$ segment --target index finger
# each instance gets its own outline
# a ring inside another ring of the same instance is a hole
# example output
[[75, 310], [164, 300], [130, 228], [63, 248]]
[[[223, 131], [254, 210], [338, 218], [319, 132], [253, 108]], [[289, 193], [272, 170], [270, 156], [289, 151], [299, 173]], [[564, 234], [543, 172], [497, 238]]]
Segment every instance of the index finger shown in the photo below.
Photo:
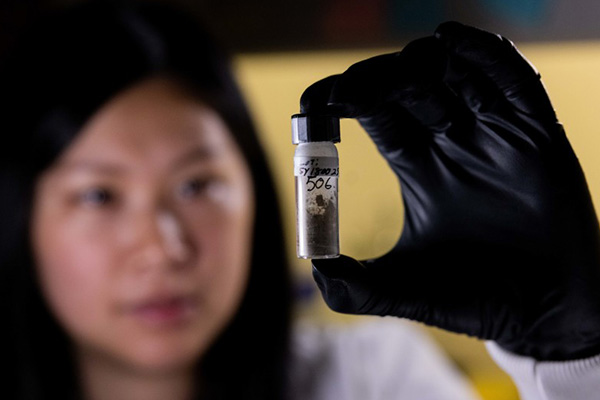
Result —
[[502, 36], [456, 22], [447, 22], [442, 24], [436, 29], [435, 37], [445, 45], [450, 63], [453, 59], [480, 71], [492, 81], [511, 105], [525, 113], [546, 115], [554, 117], [554, 112], [538, 71], [520, 52], [511, 41]]

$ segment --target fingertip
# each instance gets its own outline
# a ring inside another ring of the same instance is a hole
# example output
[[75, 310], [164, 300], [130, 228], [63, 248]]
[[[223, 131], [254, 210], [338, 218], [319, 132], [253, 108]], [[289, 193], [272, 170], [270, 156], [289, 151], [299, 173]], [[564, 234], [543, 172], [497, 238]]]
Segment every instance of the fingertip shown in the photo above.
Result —
[[358, 261], [350, 257], [341, 254], [339, 257], [326, 259], [311, 259], [313, 269], [313, 273], [316, 273], [331, 279], [339, 278], [347, 276], [349, 272], [357, 269], [360, 270], [364, 270], [363, 265]]
[[357, 281], [361, 281], [361, 276], [365, 273], [365, 269], [359, 261], [347, 256], [341, 255], [341, 257], [329, 259], [312, 259], [312, 269], [313, 277], [320, 289], [323, 293], [330, 292], [333, 287], [340, 288]]
[[313, 277], [326, 303], [333, 311], [344, 313], [359, 313], [362, 305], [361, 289], [365, 279], [361, 279], [361, 275], [365, 272], [360, 262], [346, 256], [340, 256], [339, 258], [333, 259], [312, 259]]
[[300, 113], [326, 114], [329, 112], [329, 100], [332, 89], [339, 77], [339, 75], [331, 75], [316, 82], [307, 87], [302, 94], [300, 100]]

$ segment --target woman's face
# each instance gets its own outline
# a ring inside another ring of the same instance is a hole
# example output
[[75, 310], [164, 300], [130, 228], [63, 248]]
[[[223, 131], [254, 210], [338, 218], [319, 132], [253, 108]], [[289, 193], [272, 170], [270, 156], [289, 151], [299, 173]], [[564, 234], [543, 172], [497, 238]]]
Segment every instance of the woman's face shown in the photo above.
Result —
[[236, 311], [247, 281], [251, 248], [254, 211], [254, 194], [249, 170], [227, 127], [216, 112], [186, 94], [174, 83], [165, 79], [151, 79], [120, 94], [96, 113], [75, 140], [37, 182], [32, 223], [32, 239], [40, 285], [50, 309], [70, 336], [79, 354], [116, 362], [131, 367], [160, 371], [191, 366], [220, 333]]

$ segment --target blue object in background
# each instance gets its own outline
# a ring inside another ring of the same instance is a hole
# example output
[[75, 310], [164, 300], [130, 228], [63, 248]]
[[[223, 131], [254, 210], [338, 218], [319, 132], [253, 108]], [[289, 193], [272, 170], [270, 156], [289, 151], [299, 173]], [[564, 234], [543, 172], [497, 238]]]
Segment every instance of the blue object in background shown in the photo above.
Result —
[[518, 23], [522, 24], [533, 23], [538, 23], [544, 20], [545, 15], [551, 0], [480, 0], [483, 9], [489, 13], [495, 15], [512, 23]]
[[386, 6], [390, 33], [394, 36], [400, 36], [407, 33], [418, 32], [432, 32], [438, 24], [444, 20], [445, 14], [445, 4], [444, 0], [388, 0]]
[[468, 17], [475, 18], [479, 15], [496, 20], [499, 24], [519, 25], [524, 27], [533, 26], [538, 26], [545, 21], [549, 10], [556, 0], [473, 0], [466, 2], [459, 0], [386, 0], [384, 5], [386, 20], [381, 22], [387, 26], [386, 32], [394, 38], [412, 36], [416, 34], [430, 34], [441, 22], [453, 18], [457, 15], [464, 19]]

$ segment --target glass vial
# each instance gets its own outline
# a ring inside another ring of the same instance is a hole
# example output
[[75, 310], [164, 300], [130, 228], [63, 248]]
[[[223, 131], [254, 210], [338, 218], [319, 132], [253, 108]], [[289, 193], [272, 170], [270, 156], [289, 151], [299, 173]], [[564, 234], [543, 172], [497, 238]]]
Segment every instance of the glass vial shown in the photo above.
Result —
[[338, 190], [339, 162], [338, 153], [334, 144], [330, 142], [312, 142], [298, 144], [294, 157], [294, 167], [296, 195], [297, 241], [297, 254], [299, 258], [331, 258], [338, 257], [340, 253], [339, 248]]
[[292, 117], [293, 127], [293, 142], [297, 145], [294, 156], [294, 168], [296, 195], [296, 226], [297, 238], [296, 245], [298, 257], [306, 259], [313, 258], [334, 258], [340, 256], [339, 241], [338, 193], [339, 161], [338, 153], [334, 142], [339, 142], [339, 122], [338, 118], [309, 116], [298, 114]]

